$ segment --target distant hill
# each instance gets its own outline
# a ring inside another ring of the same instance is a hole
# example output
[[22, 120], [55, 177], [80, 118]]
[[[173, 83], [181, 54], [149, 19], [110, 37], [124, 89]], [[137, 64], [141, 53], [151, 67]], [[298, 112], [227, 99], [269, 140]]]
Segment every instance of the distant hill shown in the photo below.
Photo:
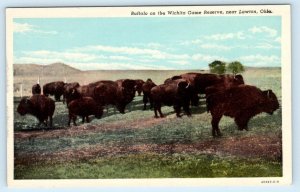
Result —
[[14, 64], [13, 66], [14, 72], [14, 76], [29, 76], [34, 75], [34, 76], [38, 75], [38, 74], [42, 76], [61, 76], [73, 74], [80, 73], [81, 71], [66, 64], [62, 63], [54, 63], [52, 64], [47, 65], [29, 64]]

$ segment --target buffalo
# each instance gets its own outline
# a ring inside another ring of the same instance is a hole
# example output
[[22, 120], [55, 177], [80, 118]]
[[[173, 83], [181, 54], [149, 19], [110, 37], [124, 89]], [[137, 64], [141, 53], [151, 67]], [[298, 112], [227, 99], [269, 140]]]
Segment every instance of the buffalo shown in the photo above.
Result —
[[177, 117], [181, 117], [180, 113], [181, 111], [181, 107], [183, 107], [183, 109], [188, 116], [191, 116], [189, 105], [191, 94], [191, 90], [189, 84], [186, 80], [180, 79], [156, 86], [151, 89], [151, 97], [153, 101], [155, 118], [158, 118], [157, 112], [159, 112], [160, 116], [160, 117], [164, 117], [161, 111], [161, 107], [163, 103], [164, 104], [168, 106], [173, 106], [174, 109]]
[[198, 94], [205, 94], [205, 89], [208, 87], [218, 85], [218, 86], [229, 87], [237, 85], [244, 84], [244, 81], [242, 75], [234, 75], [236, 76], [230, 75], [220, 75], [208, 73], [199, 73], [191, 72], [189, 73], [182, 74], [180, 75], [174, 76], [171, 78], [166, 79], [165, 82], [166, 82], [179, 79], [183, 79], [189, 82], [191, 87], [192, 92], [191, 101], [191, 105], [196, 106], [200, 105], [199, 104], [199, 99]]
[[71, 121], [72, 119], [73, 121], [73, 123], [76, 127], [76, 120], [77, 116], [81, 116], [82, 118], [82, 123], [86, 122], [85, 121], [89, 123], [90, 122], [89, 117], [89, 115], [95, 115], [96, 118], [101, 118], [103, 114], [103, 109], [101, 105], [97, 104], [93, 98], [89, 97], [81, 97], [81, 98], [73, 100], [68, 104], [69, 118], [68, 124], [70, 127]]
[[63, 98], [63, 103], [65, 103], [66, 101], [67, 105], [70, 101], [66, 99], [69, 98], [70, 98], [70, 94], [72, 94], [72, 91], [80, 86], [81, 85], [77, 82], [73, 82], [71, 83], [65, 83], [64, 87]]
[[34, 96], [28, 97], [23, 97], [20, 102], [17, 108], [18, 113], [23, 116], [27, 114], [29, 114], [34, 116], [39, 120], [39, 124], [44, 123], [47, 127], [48, 123], [48, 118], [50, 122], [49, 124], [51, 128], [52, 126], [52, 119], [54, 112], [55, 108], [55, 104], [53, 100], [43, 95], [37, 94], [32, 95]]
[[234, 118], [239, 130], [248, 130], [248, 123], [251, 118], [260, 113], [265, 112], [271, 114], [280, 107], [276, 95], [270, 90], [263, 91], [258, 88], [254, 86], [246, 85], [238, 85], [240, 86], [235, 86], [225, 89], [224, 88], [214, 92], [207, 96], [206, 100], [207, 104], [207, 110], [211, 113], [212, 117], [212, 122], [211, 120], [212, 128], [212, 136], [222, 136], [219, 128], [219, 122], [223, 115], [228, 116]]
[[150, 79], [147, 79], [145, 83], [142, 85], [143, 97], [143, 101], [144, 105], [143, 110], [146, 110], [146, 105], [148, 102], [149, 100], [150, 104], [150, 109], [154, 108], [153, 107], [153, 102], [151, 96], [151, 89], [157, 85], [149, 78]]
[[135, 82], [135, 89], [138, 94], [138, 96], [141, 96], [142, 91], [142, 87], [145, 82], [144, 81], [140, 79], [136, 79]]
[[128, 102], [128, 103], [132, 101], [135, 95], [135, 88], [136, 84], [135, 80], [127, 79], [118, 79], [120, 80], [116, 80], [116, 82], [121, 90], [122, 92], [122, 96], [125, 97], [127, 98], [125, 99], [129, 99]]
[[35, 94], [41, 94], [41, 88], [39, 84], [34, 84], [32, 87], [32, 92], [33, 96]]
[[45, 96], [54, 95], [56, 101], [60, 101], [60, 97], [63, 95], [64, 91], [64, 87], [65, 83], [62, 81], [55, 81], [57, 82], [52, 82], [48, 83], [43, 86], [43, 93]]
[[120, 112], [121, 113], [125, 113], [125, 109], [126, 105], [130, 103], [133, 99], [135, 95], [135, 80], [123, 79], [121, 80], [113, 81], [105, 80], [94, 82], [87, 85], [77, 87], [76, 89], [72, 89], [70, 96], [69, 94], [67, 100], [69, 101], [83, 97], [92, 97], [96, 102], [98, 104], [102, 106], [110, 105], [114, 105]]
[[199, 74], [195, 76], [195, 86], [197, 90], [197, 92], [201, 94], [205, 94], [205, 89], [208, 87], [217, 85], [219, 86], [223, 86], [224, 88], [228, 88], [232, 86], [236, 86], [239, 85], [244, 84], [244, 81], [242, 75], [233, 75], [225, 74], [227, 75], [208, 74]]

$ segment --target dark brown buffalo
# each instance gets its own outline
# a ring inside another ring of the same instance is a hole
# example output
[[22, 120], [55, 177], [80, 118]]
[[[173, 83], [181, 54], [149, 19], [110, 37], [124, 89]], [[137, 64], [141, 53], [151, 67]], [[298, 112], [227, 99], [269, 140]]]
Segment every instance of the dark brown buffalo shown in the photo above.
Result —
[[199, 74], [195, 76], [195, 86], [198, 93], [203, 94], [205, 93], [205, 89], [208, 87], [218, 85], [218, 86], [222, 86], [226, 88], [233, 86], [244, 84], [244, 81], [242, 75], [234, 75], [236, 76], [230, 75], [226, 75], [208, 74]]
[[234, 118], [235, 122], [240, 130], [246, 129], [247, 131], [248, 127], [247, 126], [250, 119], [256, 115], [260, 113], [265, 112], [271, 114], [280, 107], [276, 95], [270, 90], [263, 91], [254, 86], [246, 85], [240, 85], [225, 89], [224, 89], [209, 95], [206, 100], [207, 104], [207, 108], [213, 117], [211, 122], [212, 126], [212, 136], [221, 136], [219, 126], [219, 122], [223, 115], [228, 116]]
[[89, 116], [91, 115], [95, 115], [96, 118], [101, 118], [103, 113], [103, 107], [97, 103], [96, 103], [94, 99], [90, 97], [81, 97], [81, 98], [73, 100], [68, 104], [69, 115], [69, 119], [68, 123], [69, 127], [72, 119], [73, 121], [73, 123], [76, 127], [76, 120], [77, 116], [81, 116], [82, 118], [82, 122], [83, 124], [86, 118], [86, 122], [90, 123]]
[[47, 96], [52, 95], [54, 95], [56, 101], [60, 101], [60, 97], [63, 95], [64, 91], [64, 85], [66, 84], [62, 81], [55, 81], [57, 82], [52, 82], [48, 83], [43, 86], [43, 94]]
[[33, 96], [35, 94], [41, 94], [41, 88], [39, 84], [34, 84], [32, 87], [32, 92]]
[[226, 88], [237, 85], [244, 84], [243, 76], [239, 75], [234, 76], [232, 75], [221, 75], [206, 73], [198, 73], [190, 72], [192, 73], [187, 73], [175, 76], [171, 78], [165, 80], [165, 82], [174, 80], [182, 78], [183, 79], [187, 80], [190, 84], [192, 91], [191, 103], [194, 107], [199, 105], [199, 99], [198, 94], [204, 94], [207, 87], [218, 85], [218, 86], [222, 86]]
[[71, 101], [66, 98], [70, 98], [73, 90], [79, 87], [81, 85], [77, 82], [73, 82], [71, 83], [65, 83], [64, 88], [63, 99], [63, 103], [65, 103], [66, 101], [67, 104]]
[[138, 94], [138, 96], [141, 96], [142, 91], [142, 87], [145, 82], [141, 79], [136, 79], [135, 82], [135, 89]]
[[149, 78], [142, 86], [143, 96], [143, 101], [144, 105], [143, 110], [146, 110], [146, 105], [148, 102], [149, 100], [150, 104], [150, 109], [154, 108], [153, 107], [153, 102], [151, 96], [151, 89], [157, 85]]
[[121, 89], [128, 95], [130, 95], [134, 97], [135, 95], [135, 88], [136, 84], [135, 80], [127, 79], [118, 79], [120, 80], [116, 80], [116, 82]]
[[158, 118], [157, 112], [159, 112], [160, 116], [160, 117], [164, 117], [161, 111], [161, 108], [162, 104], [169, 106], [173, 106], [174, 109], [177, 117], [180, 117], [181, 107], [183, 107], [183, 109], [188, 116], [191, 116], [189, 105], [191, 94], [191, 90], [189, 84], [186, 80], [180, 79], [169, 82], [168, 82], [169, 83], [156, 86], [151, 89], [151, 97], [153, 101], [155, 117]]
[[126, 105], [130, 103], [133, 99], [135, 95], [135, 81], [133, 80], [126, 79], [122, 79], [114, 82], [112, 81], [100, 81], [100, 82], [95, 88], [94, 92], [95, 96], [97, 99], [103, 106], [111, 104], [111, 105], [115, 105], [116, 107], [120, 112], [121, 113], [125, 113], [125, 109]]
[[48, 122], [48, 118], [50, 122], [49, 124], [51, 128], [52, 126], [52, 117], [54, 113], [55, 108], [55, 104], [53, 100], [43, 95], [37, 94], [36, 94], [30, 97], [23, 97], [20, 102], [17, 109], [18, 113], [23, 116], [27, 114], [29, 114], [35, 116], [39, 121], [39, 126], [42, 122], [43, 123], [47, 126]]
[[102, 106], [111, 105], [115, 105], [116, 107], [120, 112], [121, 113], [125, 113], [125, 109], [126, 105], [130, 103], [133, 99], [135, 95], [135, 87], [134, 89], [135, 84], [134, 80], [124, 79], [123, 80], [111, 81], [107, 80], [99, 81], [82, 86], [72, 90], [72, 94], [67, 98], [70, 100], [77, 99], [81, 97], [92, 97], [96, 102]]

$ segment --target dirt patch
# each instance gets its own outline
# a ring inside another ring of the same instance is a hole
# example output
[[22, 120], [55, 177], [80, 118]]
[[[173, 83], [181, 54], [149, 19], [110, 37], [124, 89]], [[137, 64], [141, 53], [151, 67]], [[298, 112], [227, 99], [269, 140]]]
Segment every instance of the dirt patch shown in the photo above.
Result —
[[117, 155], [144, 153], [154, 153], [171, 155], [175, 153], [198, 154], [209, 154], [223, 156], [236, 156], [244, 158], [261, 158], [271, 160], [281, 161], [282, 155], [282, 145], [280, 137], [260, 136], [249, 136], [239, 138], [231, 137], [219, 139], [210, 139], [208, 140], [190, 144], [175, 143], [167, 144], [148, 144], [126, 145], [113, 145], [109, 146], [105, 145], [93, 145], [78, 149], [70, 149], [53, 153], [39, 154], [32, 153], [22, 154], [15, 154], [15, 165], [21, 164], [24, 165], [29, 165], [35, 163], [48, 161], [55, 162], [61, 162], [81, 160], [87, 160], [96, 158], [116, 156]]
[[116, 129], [125, 128], [136, 129], [149, 127], [154, 125], [163, 123], [167, 119], [165, 118], [156, 118], [150, 117], [152, 118], [146, 118], [137, 120], [133, 120], [129, 122], [128, 120], [124, 121], [120, 121], [111, 123], [106, 123], [95, 125], [89, 124], [85, 124], [77, 126], [73, 126], [68, 128], [51, 129], [43, 130], [19, 131], [15, 131], [14, 136], [16, 140], [28, 139], [43, 138], [51, 138], [68, 137], [72, 137], [80, 135], [87, 133], [93, 133], [109, 131], [118, 130]]

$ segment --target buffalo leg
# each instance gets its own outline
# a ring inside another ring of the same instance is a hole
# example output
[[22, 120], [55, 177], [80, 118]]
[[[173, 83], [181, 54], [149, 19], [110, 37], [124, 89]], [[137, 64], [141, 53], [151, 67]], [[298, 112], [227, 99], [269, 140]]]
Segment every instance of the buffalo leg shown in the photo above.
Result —
[[49, 121], [50, 119], [49, 126], [52, 127], [53, 127], [53, 120], [52, 116], [49, 116]]
[[173, 107], [176, 113], [177, 118], [178, 117], [181, 117], [180, 112], [181, 114], [181, 106], [179, 105], [174, 105], [174, 107]]
[[212, 128], [212, 136], [214, 137], [218, 136], [222, 136], [222, 135], [219, 128], [219, 123], [222, 117], [222, 115], [213, 115], [212, 113], [212, 122], [211, 120]]
[[119, 104], [118, 106], [117, 104], [117, 109], [118, 109], [120, 113], [124, 114], [125, 112], [125, 105], [123, 104]]
[[148, 97], [144, 94], [143, 96], [143, 100], [144, 106], [143, 110], [146, 110], [146, 105], [148, 101]]
[[188, 103], [184, 105], [183, 108], [183, 109], [187, 115], [188, 116], [190, 117], [191, 115], [189, 104]]
[[85, 121], [85, 116], [82, 116], [82, 123], [86, 122]]
[[72, 116], [73, 115], [69, 114], [68, 126], [70, 126], [71, 122]]
[[73, 123], [76, 127], [77, 126], [76, 122], [77, 116], [75, 115], [74, 114], [72, 120], [73, 118]]
[[88, 124], [90, 121], [88, 116], [86, 116], [86, 120]]
[[60, 95], [59, 94], [55, 94], [55, 99], [56, 101], [60, 101]]
[[161, 107], [161, 103], [158, 107], [158, 111], [160, 115], [161, 119], [162, 118], [165, 116], [162, 114]]
[[47, 128], [48, 124], [48, 119], [47, 119], [43, 121], [43, 123]]
[[242, 129], [248, 130], [248, 123], [250, 119], [247, 115], [241, 115], [237, 117], [236, 116], [235, 121], [237, 125], [239, 130], [244, 130]]
[[151, 97], [149, 97], [150, 107], [151, 110], [153, 107], [153, 101]]
[[157, 111], [158, 113], [159, 111], [160, 117], [163, 117], [163, 115], [161, 111], [161, 104], [159, 103], [154, 103], [154, 108], [155, 118], [159, 118], [158, 117]]
[[155, 116], [153, 117], [158, 118], [158, 113], [157, 115], [158, 108], [155, 104], [154, 108], [154, 112]]

